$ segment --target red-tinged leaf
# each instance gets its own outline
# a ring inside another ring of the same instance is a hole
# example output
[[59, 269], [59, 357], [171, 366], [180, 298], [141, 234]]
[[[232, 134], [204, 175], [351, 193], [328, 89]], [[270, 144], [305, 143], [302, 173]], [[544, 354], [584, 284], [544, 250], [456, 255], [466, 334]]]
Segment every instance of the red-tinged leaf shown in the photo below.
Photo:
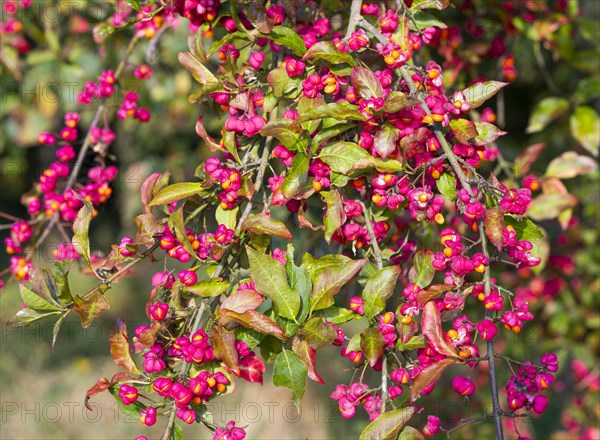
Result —
[[518, 177], [522, 176], [528, 173], [531, 168], [536, 162], [547, 145], [544, 143], [539, 143], [528, 146], [515, 160], [514, 163], [514, 168], [515, 176]]
[[131, 356], [129, 341], [126, 324], [123, 320], [118, 320], [115, 326], [111, 331], [109, 338], [109, 342], [111, 355], [116, 364], [124, 368], [128, 372], [132, 374], [140, 374], [140, 371], [135, 364]]
[[432, 383], [438, 380], [438, 379], [446, 368], [456, 363], [455, 359], [446, 358], [432, 364], [425, 368], [415, 379], [411, 388], [410, 397], [412, 403], [420, 396], [421, 391]]
[[197, 121], [195, 126], [196, 132], [201, 139], [206, 143], [211, 152], [223, 151], [223, 147], [218, 143], [216, 143], [214, 139], [208, 134], [204, 126], [203, 121], [203, 116], [200, 116]]
[[492, 244], [500, 251], [502, 250], [503, 240], [503, 233], [505, 228], [504, 219], [505, 210], [499, 206], [492, 208], [486, 210], [484, 218], [486, 235]]
[[342, 255], [336, 254], [327, 255], [315, 261], [309, 254], [305, 254], [303, 264], [309, 272], [313, 285], [310, 302], [311, 306], [311, 311], [324, 309], [334, 304], [333, 296], [359, 272], [367, 260], [353, 260]]
[[456, 351], [449, 342], [445, 339], [442, 324], [440, 313], [434, 301], [430, 301], [424, 304], [421, 323], [422, 332], [432, 346], [441, 354], [447, 356], [456, 357]]
[[382, 414], [378, 417], [365, 428], [360, 435], [359, 440], [396, 440], [400, 431], [413, 415], [418, 412], [416, 407], [406, 407], [386, 412]]
[[200, 83], [201, 87], [198, 93], [196, 94], [198, 100], [202, 96], [217, 92], [223, 89], [223, 87], [219, 81], [202, 63], [202, 62], [189, 52], [180, 52], [178, 55], [179, 62], [193, 75], [194, 79]]
[[324, 382], [317, 372], [315, 366], [316, 350], [312, 348], [308, 341], [295, 338], [292, 345], [292, 350], [304, 364], [307, 370], [307, 374], [309, 378], [319, 383], [323, 384]]
[[412, 149], [416, 145], [426, 138], [427, 136], [431, 135], [431, 131], [425, 127], [421, 127], [416, 130], [413, 134], [403, 137], [400, 141], [400, 147], [402, 151], [406, 151]]
[[383, 350], [385, 343], [385, 339], [379, 330], [375, 328], [369, 328], [360, 335], [360, 347], [371, 367], [375, 365], [380, 356], [383, 354]]
[[578, 202], [578, 198], [570, 194], [548, 193], [546, 194], [542, 194], [533, 199], [528, 209], [527, 214], [530, 218], [536, 221], [550, 220], [555, 218], [564, 211], [572, 208], [576, 206]]
[[239, 363], [239, 357], [238, 352], [235, 346], [236, 338], [234, 333], [225, 329], [220, 325], [216, 324], [211, 330], [210, 337], [214, 347], [214, 354], [216, 358], [222, 360], [225, 365], [235, 374], [239, 376], [240, 372]]
[[385, 158], [389, 156], [397, 147], [397, 142], [400, 136], [400, 130], [396, 127], [389, 124], [384, 124], [377, 132], [374, 137], [373, 145], [375, 150], [379, 155], [380, 157]]
[[509, 83], [494, 81], [488, 81], [486, 82], [480, 82], [466, 88], [463, 92], [467, 101], [468, 101], [472, 108], [477, 108], [500, 91], [504, 87]]
[[109, 309], [110, 305], [103, 295], [97, 292], [87, 300], [77, 296], [74, 297], [74, 310], [80, 317], [81, 323], [83, 328], [88, 328], [95, 318], [99, 316], [104, 311]]
[[227, 310], [239, 313], [243, 313], [250, 310], [254, 310], [263, 303], [264, 298], [257, 291], [248, 289], [237, 291], [227, 298], [221, 303], [220, 310]]
[[135, 336], [133, 338], [134, 347], [134, 351], [136, 354], [142, 351], [147, 348], [151, 348], [155, 344], [156, 340], [156, 332], [163, 326], [159, 322], [153, 321], [149, 328], [143, 331], [139, 335], [139, 337]]
[[486, 122], [475, 122], [476, 130], [477, 128], [478, 135], [473, 138], [471, 142], [475, 145], [480, 146], [484, 146], [494, 141], [499, 137], [507, 134], [506, 132], [501, 130], [493, 124]]
[[152, 200], [157, 192], [165, 186], [167, 185], [170, 174], [167, 170], [167, 172], [163, 173], [156, 172], [147, 177], [142, 184], [140, 189], [142, 204], [145, 206]]
[[106, 378], [100, 378], [94, 386], [87, 390], [84, 404], [89, 411], [93, 411], [93, 408], [89, 404], [89, 399], [95, 395], [100, 393], [106, 390], [111, 386], [111, 382]]
[[547, 167], [545, 174], [546, 177], [554, 177], [560, 179], [567, 179], [592, 172], [598, 168], [597, 161], [585, 155], [579, 155], [572, 151], [564, 153], [550, 162]]
[[456, 286], [448, 284], [434, 284], [423, 290], [417, 295], [417, 304], [420, 309], [427, 302], [438, 298], [444, 293], [454, 289]]
[[240, 313], [228, 310], [220, 310], [218, 320], [221, 324], [226, 326], [231, 323], [236, 323], [264, 334], [270, 334], [280, 339], [286, 339], [283, 329], [275, 322], [265, 315], [255, 310], [247, 310], [246, 312]]
[[133, 377], [126, 373], [122, 372], [117, 372], [119, 373], [114, 374], [111, 379], [110, 382], [111, 382], [111, 386], [114, 386], [116, 384], [132, 380], [134, 378]]
[[286, 239], [292, 239], [293, 236], [284, 223], [269, 216], [270, 215], [261, 214], [257, 215], [251, 215], [245, 220], [241, 226], [241, 230], [257, 234], [265, 234], [276, 237]]
[[327, 211], [324, 218], [325, 231], [324, 235], [325, 241], [329, 244], [333, 235], [343, 224], [346, 220], [346, 215], [343, 206], [342, 198], [338, 190], [334, 190], [321, 192], [321, 195], [327, 206]]
[[433, 279], [436, 271], [432, 264], [433, 260], [433, 252], [429, 249], [424, 249], [416, 254], [414, 258], [414, 263], [409, 272], [409, 281], [415, 284], [421, 288], [427, 287]]
[[474, 122], [466, 119], [454, 119], [456, 120], [451, 120], [449, 124], [453, 134], [460, 143], [466, 143], [470, 140], [478, 135], [477, 129]]
[[380, 82], [375, 75], [369, 68], [361, 66], [357, 66], [352, 69], [352, 72], [350, 78], [350, 82], [357, 90], [363, 99], [378, 98], [383, 95], [383, 88]]
[[403, 324], [399, 322], [395, 325], [398, 332], [399, 337], [399, 341], [404, 345], [408, 344], [419, 329], [418, 325], [414, 320], [409, 324]]
[[263, 384], [263, 376], [265, 372], [265, 364], [261, 359], [254, 355], [250, 355], [242, 358], [239, 362], [239, 376], [247, 381], [251, 382], [255, 382]]

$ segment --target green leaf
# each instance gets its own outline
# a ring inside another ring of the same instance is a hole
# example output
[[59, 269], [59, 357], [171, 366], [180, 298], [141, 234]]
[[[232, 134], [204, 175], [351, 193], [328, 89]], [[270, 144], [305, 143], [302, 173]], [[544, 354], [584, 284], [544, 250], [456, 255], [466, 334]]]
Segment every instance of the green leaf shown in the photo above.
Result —
[[568, 179], [594, 171], [598, 168], [597, 162], [593, 159], [587, 156], [579, 155], [575, 152], [569, 151], [552, 160], [548, 165], [545, 175], [547, 177], [555, 177], [561, 179]]
[[232, 42], [236, 40], [249, 41], [253, 38], [249, 33], [240, 31], [235, 31], [237, 32], [229, 33], [218, 39], [211, 44], [207, 50], [206, 56], [210, 57], [220, 51], [223, 46]]
[[437, 185], [438, 189], [447, 201], [452, 201], [456, 200], [457, 196], [456, 179], [454, 175], [448, 172], [444, 172], [437, 181]]
[[282, 45], [288, 48], [294, 52], [297, 56], [302, 57], [307, 51], [304, 42], [300, 36], [294, 31], [290, 28], [282, 26], [276, 26], [267, 34], [262, 34], [266, 37], [272, 40], [277, 44]]
[[350, 169], [349, 173], [356, 171], [364, 170], [368, 170], [374, 168], [378, 171], [382, 172], [393, 173], [401, 171], [403, 168], [402, 163], [397, 160], [393, 159], [382, 160], [369, 155], [368, 157], [363, 158], [356, 160]]
[[351, 66], [355, 65], [354, 58], [349, 54], [338, 49], [332, 41], [321, 41], [312, 45], [307, 51], [301, 60], [319, 59], [331, 64], [338, 64], [345, 63]]
[[507, 82], [489, 81], [477, 83], [464, 89], [463, 92], [472, 109], [481, 106], [485, 102], [492, 97], [508, 84]]
[[17, 312], [13, 317], [7, 324], [7, 326], [12, 327], [23, 327], [38, 321], [54, 315], [60, 314], [60, 311], [56, 311], [47, 313], [40, 313], [28, 308], [24, 308]]
[[400, 434], [397, 440], [425, 440], [425, 438], [423, 434], [418, 430], [410, 426], [405, 426], [401, 433]]
[[378, 417], [365, 428], [360, 435], [359, 440], [396, 440], [397, 437], [400, 431], [408, 421], [418, 410], [414, 407], [404, 407], [406, 408], [397, 409], [386, 412], [382, 414]]
[[400, 266], [395, 265], [386, 267], [376, 272], [373, 277], [368, 277], [362, 294], [365, 304], [364, 303], [365, 316], [370, 320], [385, 309], [386, 302], [392, 295], [398, 278], [400, 274]]
[[306, 319], [310, 310], [310, 295], [312, 291], [312, 283], [307, 269], [303, 266], [297, 267], [294, 262], [294, 247], [292, 243], [289, 242], [286, 255], [286, 272], [292, 289], [298, 292], [301, 302], [301, 306], [297, 321], [302, 324]]
[[185, 287], [186, 290], [196, 295], [203, 297], [213, 297], [218, 296], [225, 292], [230, 285], [230, 281], [222, 281], [215, 279], [210, 279], [201, 281], [193, 285]]
[[195, 93], [195, 98], [199, 99], [204, 96], [223, 90], [223, 87], [219, 80], [202, 64], [202, 62], [189, 52], [180, 52], [178, 55], [178, 60], [192, 75], [197, 82], [200, 83], [201, 87], [199, 92]]
[[325, 228], [324, 237], [327, 243], [329, 244], [334, 233], [343, 225], [346, 220], [346, 215], [344, 210], [341, 196], [338, 190], [335, 189], [330, 191], [324, 191], [320, 193], [324, 200], [327, 206], [327, 211], [324, 218], [324, 222]]
[[67, 315], [68, 315], [69, 311], [67, 311], [59, 317], [59, 318], [55, 323], [53, 328], [52, 347], [52, 352], [54, 352], [54, 348], [63, 322]]
[[324, 118], [323, 121], [322, 126], [314, 137], [312, 141], [312, 150], [315, 151], [319, 147], [326, 141], [347, 131], [352, 128], [356, 126], [355, 122], [350, 123], [346, 122], [340, 122], [335, 119], [331, 118]]
[[76, 219], [73, 225], [73, 234], [72, 243], [75, 249], [85, 260], [89, 268], [95, 273], [90, 254], [89, 231], [89, 226], [93, 216], [94, 209], [92, 205], [89, 201], [82, 199], [84, 205], [79, 211]]
[[536, 239], [543, 238], [543, 234], [541, 230], [529, 219], [525, 218], [521, 220], [518, 220], [513, 217], [514, 216], [506, 215], [504, 217], [504, 222], [507, 227], [509, 225], [513, 227], [517, 235], [517, 240], [525, 240], [530, 241]]
[[397, 146], [397, 142], [400, 136], [400, 130], [396, 127], [390, 124], [384, 124], [375, 134], [373, 143], [375, 151], [383, 158], [387, 157], [395, 150]]
[[56, 311], [61, 310], [59, 306], [45, 299], [36, 293], [32, 291], [22, 284], [19, 285], [20, 290], [20, 294], [23, 302], [29, 308], [35, 311], [39, 312], [52, 311]]
[[237, 223], [237, 215], [240, 207], [236, 207], [233, 209], [224, 209], [219, 205], [215, 211], [215, 220], [218, 222], [216, 223], [225, 225], [228, 229], [235, 230]]
[[283, 181], [281, 189], [282, 194], [289, 199], [295, 196], [299, 192], [306, 182], [308, 177], [309, 159], [305, 153], [298, 152], [292, 161], [292, 166]]
[[415, 284], [421, 288], [427, 287], [433, 279], [435, 274], [435, 269], [432, 265], [433, 257], [433, 252], [429, 249], [425, 249], [420, 251], [415, 255], [413, 267], [409, 270], [409, 281]]
[[383, 96], [383, 88], [380, 82], [375, 75], [369, 68], [362, 66], [357, 66], [352, 69], [352, 72], [350, 78], [350, 82], [357, 90], [359, 94], [363, 99], [378, 98]]
[[171, 230], [174, 231], [177, 239], [182, 245], [187, 252], [192, 256], [197, 259], [199, 258], [196, 252], [193, 248], [187, 233], [185, 225], [184, 214], [184, 204], [181, 204], [168, 218], [168, 225]]
[[475, 126], [478, 133], [479, 134], [473, 138], [473, 143], [478, 146], [484, 146], [489, 143], [495, 141], [499, 137], [504, 135], [508, 133], [501, 130], [493, 124], [486, 122], [475, 122]]
[[276, 386], [283, 386], [292, 390], [292, 398], [297, 408], [300, 408], [300, 404], [305, 391], [305, 385], [307, 374], [307, 369], [303, 362], [290, 350], [284, 349], [277, 357], [274, 364], [273, 373], [273, 384]]
[[292, 350], [299, 358], [303, 362], [307, 369], [307, 374], [310, 379], [322, 384], [324, 383], [323, 379], [319, 375], [316, 370], [315, 364], [316, 356], [316, 350], [310, 346], [310, 345], [306, 340], [302, 340], [298, 338], [294, 338], [292, 346]]
[[73, 297], [74, 306], [74, 310], [80, 317], [81, 323], [83, 328], [88, 328], [95, 318], [99, 316], [103, 311], [107, 310], [111, 307], [108, 302], [101, 293], [97, 292], [90, 297], [90, 298], [86, 300], [78, 296]]
[[558, 97], [547, 97], [538, 102], [531, 113], [528, 125], [525, 132], [529, 134], [541, 131], [549, 125], [553, 121], [559, 117], [567, 111], [569, 107], [569, 103], [567, 99]]
[[308, 342], [316, 349], [322, 348], [324, 346], [329, 344], [335, 340], [337, 336], [337, 332], [332, 326], [326, 325], [322, 318], [318, 317], [315, 317], [308, 320], [303, 327], [302, 332]]
[[201, 194], [204, 190], [201, 182], [182, 182], [170, 185], [160, 190], [149, 204], [149, 206], [154, 206], [167, 204], [194, 196], [194, 195]]
[[357, 106], [346, 101], [341, 101], [322, 105], [312, 108], [304, 112], [294, 121], [296, 124], [311, 120], [318, 120], [327, 117], [333, 118], [340, 121], [355, 120], [363, 121], [367, 118], [361, 113], [360, 113]]
[[410, 29], [414, 31], [421, 31], [429, 27], [433, 27], [435, 26], [444, 29], [448, 27], [444, 22], [439, 20], [434, 16], [430, 14], [420, 11], [415, 11], [412, 15], [412, 19], [410, 22]]
[[273, 301], [278, 312], [281, 316], [294, 320], [300, 309], [300, 299], [299, 294], [290, 287], [287, 280], [285, 270], [280, 263], [268, 255], [259, 253], [246, 245], [246, 250], [249, 260], [251, 276], [256, 286], [256, 290]]
[[260, 134], [265, 137], [271, 136], [278, 139], [289, 149], [293, 151], [299, 150], [301, 151], [306, 148], [307, 143], [306, 139], [303, 139], [301, 135], [302, 129], [294, 124], [296, 122], [288, 119], [287, 119], [282, 119], [280, 120], [267, 122], [260, 131]]
[[406, 343], [402, 343], [402, 339], [398, 339], [396, 345], [396, 349], [399, 351], [404, 351], [413, 350], [426, 347], [429, 344], [423, 335], [417, 335], [419, 336], [414, 336]]
[[297, 89], [300, 85], [300, 81], [293, 78], [290, 78], [286, 71], [285, 66], [280, 66], [272, 70], [271, 70], [267, 76], [267, 82], [271, 87], [273, 91], [273, 96], [277, 97], [281, 97]]
[[126, 4], [133, 9], [137, 11], [141, 11], [140, 0], [126, 0]]
[[72, 296], [69, 285], [68, 278], [68, 274], [70, 269], [70, 265], [66, 262], [56, 262], [52, 268], [53, 278], [56, 289], [57, 299], [63, 304], [68, 304], [72, 302]]
[[600, 74], [596, 74], [582, 79], [578, 82], [576, 90], [575, 95], [580, 103], [584, 103], [596, 98], [600, 95]]
[[243, 223], [241, 226], [241, 230], [250, 232], [256, 234], [264, 234], [275, 237], [286, 239], [292, 239], [293, 237], [291, 233], [283, 222], [272, 218], [271, 216], [263, 214], [250, 215]]
[[305, 254], [303, 264], [307, 269], [313, 283], [313, 289], [311, 295], [311, 310], [318, 310], [327, 308], [334, 303], [333, 296], [356, 275], [368, 260], [353, 260], [345, 256], [337, 254], [329, 254], [315, 261], [309, 254]]
[[592, 107], [586, 106], [578, 106], [570, 118], [570, 129], [573, 136], [584, 148], [592, 154], [597, 157], [599, 152], [600, 142], [600, 119], [597, 113]]
[[452, 132], [460, 143], [466, 143], [470, 140], [478, 135], [478, 131], [474, 122], [466, 119], [452, 119], [449, 124]]
[[343, 174], [348, 174], [356, 162], [361, 159], [372, 157], [368, 152], [355, 143], [339, 141], [329, 144], [322, 149], [318, 157], [334, 171]]
[[327, 321], [332, 323], [336, 325], [341, 325], [353, 319], [356, 319], [358, 315], [352, 311], [348, 309], [339, 307], [332, 306], [325, 309], [319, 311], [318, 315]]
[[366, 358], [370, 366], [373, 367], [379, 358], [383, 354], [383, 350], [385, 343], [385, 339], [379, 330], [371, 327], [365, 330], [360, 336], [360, 347]]

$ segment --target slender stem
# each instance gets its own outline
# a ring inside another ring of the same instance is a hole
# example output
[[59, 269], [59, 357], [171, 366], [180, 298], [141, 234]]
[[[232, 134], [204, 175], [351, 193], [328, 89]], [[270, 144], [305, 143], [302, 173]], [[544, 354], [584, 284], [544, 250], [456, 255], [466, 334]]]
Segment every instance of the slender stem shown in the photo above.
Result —
[[370, 218], [371, 214], [370, 210], [368, 210], [363, 202], [358, 202], [362, 205], [366, 225], [369, 235], [371, 242], [371, 244], [376, 262], [377, 267], [380, 271], [383, 269], [383, 265], [381, 251], [377, 242], [373, 227]]
[[552, 92], [557, 95], [563, 95], [563, 93], [554, 81], [551, 75], [549, 74], [547, 66], [542, 53], [540, 44], [539, 42], [533, 45], [533, 50], [536, 61], [544, 79], [547, 85]]
[[381, 411], [382, 415], [386, 411], [386, 407], [388, 398], [388, 384], [387, 380], [388, 376], [387, 357], [384, 353], [382, 360], [381, 381], [382, 398]]
[[389, 41], [381, 32], [370, 23], [362, 17], [359, 17], [357, 25], [370, 32], [380, 43], [384, 45], [388, 43]]
[[346, 31], [345, 40], [348, 40], [353, 32], [354, 32], [356, 28], [357, 22], [360, 18], [360, 14], [362, 5], [362, 0], [352, 0], [350, 12], [350, 16], [348, 26]]
[[151, 254], [155, 250], [160, 246], [160, 242], [158, 239], [147, 251], [140, 255], [140, 257], [130, 262], [106, 279], [100, 284], [93, 288], [85, 294], [83, 295], [82, 299], [85, 300], [89, 299], [91, 296], [99, 290], [101, 286], [105, 285], [109, 285], [115, 280], [132, 267], [134, 266]]

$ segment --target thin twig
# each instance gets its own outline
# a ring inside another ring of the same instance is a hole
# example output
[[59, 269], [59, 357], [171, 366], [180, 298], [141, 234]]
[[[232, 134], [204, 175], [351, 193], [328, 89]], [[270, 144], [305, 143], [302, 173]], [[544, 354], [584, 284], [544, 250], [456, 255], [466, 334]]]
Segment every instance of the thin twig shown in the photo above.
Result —
[[356, 28], [357, 22], [360, 17], [360, 15], [362, 4], [362, 0], [352, 0], [352, 1], [348, 26], [346, 31], [345, 40], [347, 41], [355, 30]]

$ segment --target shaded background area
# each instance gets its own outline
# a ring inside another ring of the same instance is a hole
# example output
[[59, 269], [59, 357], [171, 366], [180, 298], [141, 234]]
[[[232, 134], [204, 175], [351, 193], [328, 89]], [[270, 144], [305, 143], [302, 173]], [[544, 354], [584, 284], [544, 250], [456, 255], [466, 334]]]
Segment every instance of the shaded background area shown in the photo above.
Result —
[[[109, 355], [108, 334], [117, 319], [127, 315], [130, 330], [145, 322], [142, 305], [147, 301], [151, 274], [156, 270], [148, 261], [136, 266], [136, 273], [113, 286], [107, 295], [112, 307], [86, 331], [72, 315], [63, 327], [55, 351], [51, 353], [52, 321], [17, 330], [4, 325], [21, 306], [16, 284], [11, 284], [0, 293], [0, 438], [72, 438], [91, 439], [132, 438], [143, 433], [150, 438], [160, 437], [162, 424], [147, 429], [136, 421], [126, 420], [109, 394], [100, 394], [91, 400], [96, 410], [89, 414], [83, 407], [85, 392], [100, 376], [110, 377], [119, 370]], [[98, 48], [83, 20], [96, 24], [110, 13], [108, 2], [89, 2], [98, 7], [74, 6], [52, 18], [42, 5], [24, 19], [32, 49], [16, 71], [1, 65], [0, 210], [19, 216], [27, 214], [18, 201], [52, 159], [54, 149], [36, 145], [38, 132], [58, 130], [64, 112], [80, 110], [75, 97], [86, 81], [96, 78], [105, 66], [116, 67], [128, 41], [128, 32], [116, 33], [107, 40], [103, 51]], [[143, 84], [130, 75], [136, 65], [144, 61], [147, 42], [142, 42], [132, 57], [125, 80], [126, 88], [140, 92], [140, 103], [153, 112], [148, 126], [114, 120], [110, 127], [119, 134], [110, 150], [120, 171], [113, 198], [103, 207], [92, 227], [93, 249], [105, 250], [119, 238], [134, 231], [133, 217], [141, 212], [138, 189], [145, 178], [155, 171], [172, 170], [174, 182], [192, 178], [195, 166], [209, 155], [194, 130], [193, 123], [201, 113], [211, 134], [218, 138], [220, 110], [209, 104], [189, 104], [186, 99], [196, 86], [177, 62], [177, 53], [187, 49], [187, 25], [183, 21], [178, 30], [170, 31], [161, 39], [154, 78]], [[578, 222], [564, 235], [555, 221], [542, 224], [553, 239], [568, 234], [571, 243], [556, 251], [573, 257], [573, 269], [550, 265], [547, 277], [560, 276], [568, 279], [556, 294], [532, 301], [537, 320], [506, 342], [506, 349], [515, 359], [557, 350], [565, 366], [559, 378], [565, 398], [557, 398], [535, 428], [536, 438], [547, 438], [561, 427], [565, 408], [576, 391], [567, 361], [576, 358], [598, 368], [597, 359], [600, 352], [600, 330], [598, 271], [598, 172], [565, 182], [582, 201], [576, 211]], [[233, 419], [241, 426], [248, 425], [248, 438], [273, 439], [295, 439], [356, 438], [368, 421], [362, 409], [354, 419], [342, 420], [334, 401], [327, 397], [337, 383], [347, 383], [353, 372], [350, 363], [339, 356], [339, 349], [330, 346], [317, 354], [317, 366], [326, 383], [325, 387], [308, 380], [302, 415], [298, 415], [289, 399], [289, 390], [272, 386], [268, 369], [263, 386], [238, 381], [236, 394], [215, 400], [212, 408], [217, 424]], [[552, 94], [541, 73], [531, 41], [523, 36], [512, 36], [519, 79], [504, 90], [507, 135], [497, 142], [508, 160], [514, 159], [527, 146], [541, 141], [548, 144], [543, 156], [532, 166], [531, 173], [542, 175], [549, 160], [568, 150], [582, 151], [568, 132], [568, 114], [558, 119], [541, 133], [525, 135], [529, 117], [537, 102]], [[419, 402], [430, 412], [449, 422], [482, 415], [489, 406], [487, 401], [460, 402], [455, 396], [442, 399], [437, 392]], [[598, 74], [596, 60], [589, 54], [587, 71], [543, 53], [551, 76], [565, 94], [572, 95], [580, 79]], [[458, 431], [457, 438], [491, 438], [492, 425], [483, 424]], [[74, 272], [71, 280], [73, 293], [84, 292], [94, 286], [93, 281]], [[61, 237], [50, 238], [35, 257], [43, 265]], [[581, 2], [583, 15], [597, 20], [600, 1]], [[585, 416], [590, 420], [599, 420], [600, 405], [598, 393], [584, 395], [596, 412]], [[598, 110], [600, 90], [593, 84], [586, 103]], [[206, 430], [184, 427], [189, 438], [208, 438]], [[81, 126], [88, 126], [95, 108], [84, 109]], [[440, 394], [450, 389], [449, 380], [442, 380], [436, 387]], [[494, 77], [498, 65], [491, 63], [481, 73]], [[423, 426], [427, 412], [414, 418], [410, 425]], [[8, 257], [1, 252], [0, 269], [8, 266]], [[437, 14], [443, 19], [456, 15], [450, 10]], [[339, 296], [342, 303], [353, 294], [348, 291]], [[515, 274], [497, 274], [501, 279]], [[531, 278], [522, 283], [531, 288]], [[60, 41], [58, 48], [49, 42]]]

